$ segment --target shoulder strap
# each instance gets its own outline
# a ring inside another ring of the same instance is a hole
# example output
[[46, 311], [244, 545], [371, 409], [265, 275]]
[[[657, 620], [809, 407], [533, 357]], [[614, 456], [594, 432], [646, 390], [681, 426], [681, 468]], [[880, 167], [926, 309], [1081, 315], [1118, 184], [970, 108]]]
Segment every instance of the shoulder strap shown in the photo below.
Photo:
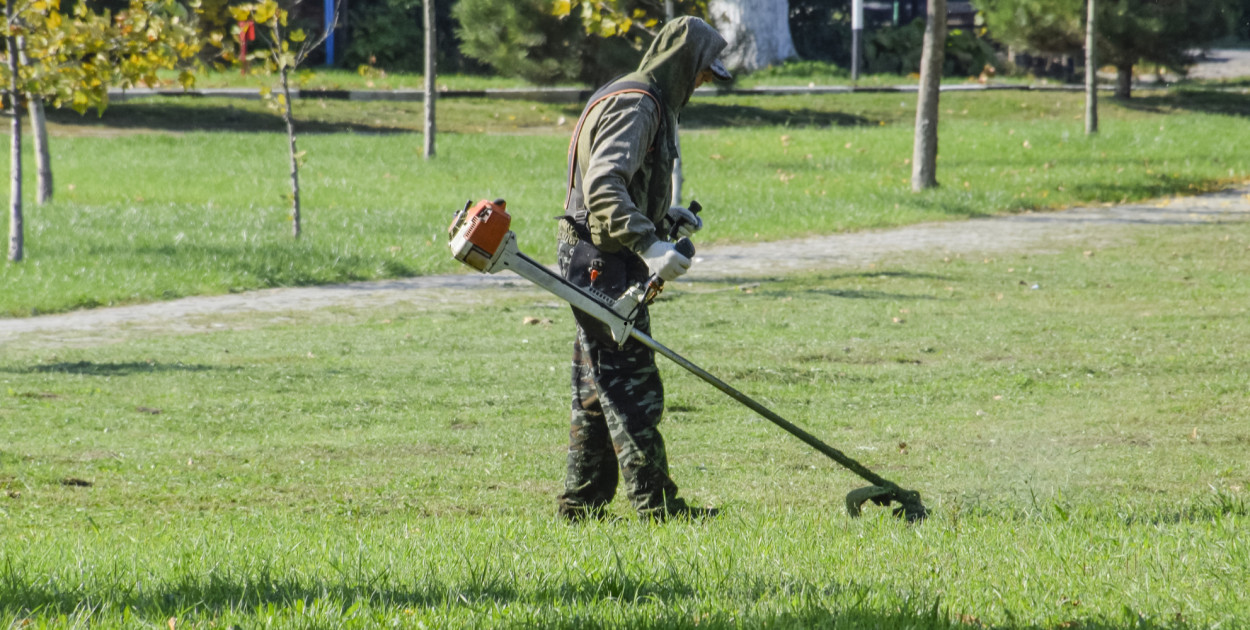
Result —
[[652, 99], [661, 113], [661, 124], [663, 120], [663, 106], [661, 101], [649, 84], [643, 82], [614, 80], [604, 85], [591, 96], [577, 123], [573, 132], [568, 153], [568, 172], [567, 191], [565, 203], [566, 214], [573, 215], [581, 213], [583, 216], [575, 217], [579, 220], [585, 220], [580, 208], [570, 208], [570, 202], [572, 201], [577, 169], [577, 147], [583, 126], [590, 113], [595, 107], [608, 98], [627, 93], [639, 93], [644, 94]]

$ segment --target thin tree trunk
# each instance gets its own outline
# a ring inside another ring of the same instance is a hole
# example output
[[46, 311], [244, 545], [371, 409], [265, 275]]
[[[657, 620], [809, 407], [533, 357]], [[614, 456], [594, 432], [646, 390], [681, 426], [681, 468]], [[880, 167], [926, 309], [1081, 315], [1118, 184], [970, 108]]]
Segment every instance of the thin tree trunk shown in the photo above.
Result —
[[293, 117], [289, 84], [289, 69], [283, 66], [280, 73], [284, 99], [284, 119], [287, 130], [289, 145], [290, 169], [290, 176], [292, 191], [292, 236], [298, 239], [301, 235], [301, 210], [299, 176], [299, 161]]
[[[21, 121], [21, 95], [18, 88], [20, 54], [15, 54], [19, 49], [16, 37], [10, 35], [5, 38], [8, 50], [7, 61], [10, 78], [8, 94], [13, 113], [11, 123], [11, 132], [10, 225], [8, 260], [17, 263], [23, 259], [24, 247], [24, 239], [22, 205], [22, 158]], [[5, 5], [6, 24], [8, 32], [12, 33], [12, 25], [15, 17], [14, 2], [10, 0]]]
[[[677, 145], [677, 156], [674, 161], [672, 182], [671, 201], [672, 205], [680, 205], [682, 201], [684, 179], [680, 140], [678, 136]], [[675, 17], [675, 13], [673, 0], [665, 0], [665, 18], [666, 22], [671, 22]]]
[[912, 171], [912, 191], [917, 192], [938, 186], [936, 176], [936, 163], [938, 148], [938, 131], [940, 84], [944, 60], [944, 47], [946, 35], [947, 0], [929, 0], [926, 20], [921, 63], [921, 75], [916, 117]]
[[435, 0], [424, 0], [425, 77], [424, 104], [424, 157], [428, 159], [435, 156], [435, 139], [436, 127], [435, 122], [437, 53], [436, 40], [435, 7]]
[[1120, 63], [1115, 66], [1117, 72], [1115, 94], [1116, 98], [1127, 99], [1131, 98], [1132, 82], [1132, 75], [1133, 63]]
[[1098, 131], [1097, 57], [1096, 52], [1096, 0], [1087, 0], [1086, 57], [1085, 61], [1086, 71], [1086, 86], [1085, 131], [1087, 135], [1095, 135]]
[[[43, 99], [40, 95], [26, 94], [27, 108], [29, 114], [32, 133], [33, 146], [36, 162], [37, 185], [36, 198], [37, 203], [41, 205], [50, 201], [53, 194], [51, 160]], [[29, 65], [24, 45], [24, 38], [18, 37], [19, 62], [23, 66]]]
[[50, 202], [53, 196], [53, 178], [44, 104], [42, 97], [34, 95], [27, 95], [28, 100], [27, 107], [30, 117], [34, 152], [36, 161], [37, 186], [36, 197], [37, 203], [41, 205]]

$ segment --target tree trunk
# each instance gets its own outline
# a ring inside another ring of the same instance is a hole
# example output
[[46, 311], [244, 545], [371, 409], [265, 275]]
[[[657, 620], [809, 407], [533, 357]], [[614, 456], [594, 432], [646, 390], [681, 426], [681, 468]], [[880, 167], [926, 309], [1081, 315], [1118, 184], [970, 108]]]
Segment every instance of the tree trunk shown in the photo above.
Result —
[[[26, 93], [27, 107], [30, 118], [34, 151], [36, 162], [37, 185], [36, 198], [37, 203], [41, 205], [50, 201], [53, 193], [51, 162], [43, 100], [41, 96]], [[24, 38], [18, 37], [18, 43], [19, 61], [22, 66], [28, 66], [29, 62], [25, 51]]]
[[947, 0], [930, 0], [926, 19], [921, 62], [921, 74], [917, 108], [912, 165], [912, 191], [917, 192], [938, 186], [936, 175], [936, 163], [938, 148], [938, 130], [940, 85], [944, 60], [944, 48], [946, 35]]
[[435, 118], [436, 84], [436, 55], [435, 0], [424, 0], [424, 51], [425, 61], [424, 70], [425, 74], [424, 97], [424, 156], [427, 160], [435, 155], [435, 135], [436, 131]]
[[1093, 135], [1098, 132], [1097, 71], [1098, 67], [1096, 51], [1096, 0], [1087, 0], [1086, 57], [1085, 61], [1086, 71], [1086, 86], [1085, 130], [1087, 135]]
[[42, 205], [51, 201], [53, 194], [53, 178], [44, 104], [41, 96], [27, 95], [28, 100], [27, 106], [30, 116], [33, 144], [36, 162], [37, 185], [36, 198], [37, 203]]
[[290, 176], [292, 191], [292, 236], [298, 239], [301, 235], [301, 210], [299, 176], [299, 156], [294, 125], [289, 84], [289, 68], [282, 66], [280, 73], [284, 99], [284, 119], [287, 130], [289, 145], [290, 169]]
[[1133, 63], [1118, 63], [1116, 66], [1117, 75], [1116, 80], [1115, 94], [1116, 98], [1125, 99], [1131, 98], [1133, 66]]
[[708, 13], [711, 22], [729, 43], [721, 58], [730, 69], [750, 72], [777, 64], [797, 56], [790, 33], [787, 0], [709, 0]]
[[[19, 54], [13, 54], [19, 50], [16, 37], [10, 35], [5, 38], [8, 50], [7, 61], [10, 79], [8, 94], [13, 113], [11, 123], [11, 132], [10, 226], [8, 260], [14, 262], [22, 261], [24, 252], [24, 237], [22, 207], [22, 158], [21, 123], [21, 96], [18, 88], [19, 68]], [[14, 2], [10, 0], [5, 4], [6, 24], [8, 32], [12, 33], [12, 25], [14, 18]]]

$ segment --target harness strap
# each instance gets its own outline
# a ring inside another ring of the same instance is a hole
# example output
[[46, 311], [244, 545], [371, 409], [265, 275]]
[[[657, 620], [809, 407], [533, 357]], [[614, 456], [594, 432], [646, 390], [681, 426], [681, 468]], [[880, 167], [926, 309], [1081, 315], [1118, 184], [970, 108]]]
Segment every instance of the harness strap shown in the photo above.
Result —
[[579, 222], [585, 223], [589, 211], [583, 207], [574, 209], [570, 207], [573, 196], [576, 176], [578, 168], [577, 161], [577, 147], [583, 126], [591, 111], [606, 99], [626, 93], [643, 93], [654, 101], [658, 109], [663, 113], [663, 107], [659, 99], [650, 89], [649, 85], [639, 82], [624, 82], [620, 88], [602, 94], [598, 93], [615, 86], [618, 82], [614, 81], [607, 84], [591, 97], [590, 101], [580, 116], [572, 135], [568, 152], [568, 178], [565, 205], [566, 214], [573, 216]]

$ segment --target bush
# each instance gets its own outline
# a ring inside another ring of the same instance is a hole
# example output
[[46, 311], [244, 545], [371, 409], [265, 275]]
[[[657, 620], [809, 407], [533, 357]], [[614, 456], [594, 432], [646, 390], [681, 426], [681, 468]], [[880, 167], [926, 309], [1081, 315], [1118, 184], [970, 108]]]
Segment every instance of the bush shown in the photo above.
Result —
[[[347, 42], [341, 64], [352, 69], [361, 65], [376, 66], [385, 70], [420, 72], [424, 71], [424, 15], [423, 0], [353, 0], [348, 11], [344, 29]], [[452, 15], [452, 3], [442, 1], [435, 4], [436, 17], [435, 24], [438, 43], [438, 70], [462, 73], [482, 72], [485, 67], [462, 53], [455, 32], [456, 23]]]
[[586, 35], [580, 20], [558, 18], [551, 14], [551, 3], [547, 0], [460, 0], [452, 10], [459, 23], [457, 31], [464, 54], [492, 66], [501, 75], [522, 78], [537, 84], [576, 82], [598, 85], [620, 74], [634, 70], [642, 54], [621, 38], [605, 39]]
[[[865, 44], [865, 59], [868, 72], [877, 73], [911, 74], [919, 71], [922, 51], [925, 21], [919, 19], [898, 27], [885, 27], [870, 36]], [[997, 59], [993, 47], [975, 33], [964, 29], [953, 29], [947, 33], [943, 71], [944, 76], [970, 76], [980, 74], [986, 65], [997, 65]]]

